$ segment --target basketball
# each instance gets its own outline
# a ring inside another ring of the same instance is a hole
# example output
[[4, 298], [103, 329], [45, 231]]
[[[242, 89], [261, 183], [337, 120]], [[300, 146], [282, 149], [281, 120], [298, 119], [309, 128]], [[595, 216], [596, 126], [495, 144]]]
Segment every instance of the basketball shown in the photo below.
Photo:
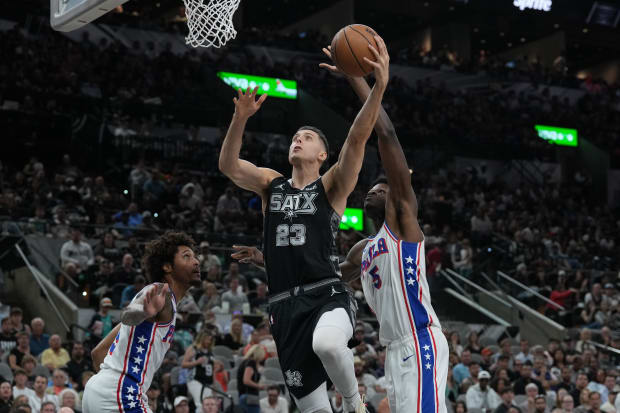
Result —
[[337, 67], [343, 72], [349, 76], [358, 77], [367, 75], [373, 71], [373, 67], [367, 63], [363, 58], [366, 57], [374, 62], [376, 58], [368, 46], [370, 44], [379, 49], [374, 37], [377, 33], [371, 28], [365, 25], [359, 24], [353, 24], [345, 27], [338, 31], [332, 40], [331, 47], [332, 58]]

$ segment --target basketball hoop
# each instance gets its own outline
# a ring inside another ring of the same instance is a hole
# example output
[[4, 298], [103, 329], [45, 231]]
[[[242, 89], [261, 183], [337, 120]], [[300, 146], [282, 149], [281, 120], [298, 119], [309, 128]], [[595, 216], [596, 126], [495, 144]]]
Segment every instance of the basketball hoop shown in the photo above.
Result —
[[186, 8], [186, 14], [189, 31], [186, 41], [187, 44], [194, 47], [214, 47], [218, 48], [224, 45], [230, 40], [236, 37], [237, 32], [234, 28], [232, 18], [239, 5], [240, 0], [183, 0]]

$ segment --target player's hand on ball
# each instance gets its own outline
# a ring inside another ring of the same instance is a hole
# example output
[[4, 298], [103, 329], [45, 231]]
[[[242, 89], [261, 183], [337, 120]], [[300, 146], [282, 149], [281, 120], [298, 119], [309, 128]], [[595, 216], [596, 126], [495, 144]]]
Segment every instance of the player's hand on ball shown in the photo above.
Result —
[[[319, 67], [326, 69], [333, 73], [337, 73], [344, 74], [335, 64], [322, 63], [321, 64], [320, 62]], [[326, 48], [322, 48], [323, 53], [329, 58], [332, 63], [333, 63], [333, 60], [331, 52], [331, 45], [330, 45]]]
[[156, 286], [148, 291], [145, 296], [143, 304], [143, 310], [147, 317], [148, 318], [154, 317], [156, 315], [164, 308], [166, 301], [166, 297], [169, 290], [169, 285], [166, 283], [160, 288]]
[[389, 55], [385, 43], [381, 37], [377, 35], [375, 39], [378, 45], [378, 49], [369, 44], [368, 47], [375, 56], [376, 62], [364, 57], [366, 63], [374, 67], [374, 73], [376, 81], [376, 84], [383, 88], [386, 87], [389, 80]]
[[259, 266], [264, 266], [263, 256], [262, 252], [258, 248], [254, 247], [234, 245], [232, 247], [236, 252], [232, 253], [231, 257], [237, 260], [242, 263], [250, 263]]
[[240, 87], [237, 91], [238, 96], [232, 99], [235, 104], [235, 114], [239, 115], [239, 116], [248, 118], [256, 113], [260, 108], [262, 104], [267, 98], [267, 94], [263, 94], [258, 100], [256, 98], [258, 90], [257, 86], [253, 90], [248, 87], [244, 93]]

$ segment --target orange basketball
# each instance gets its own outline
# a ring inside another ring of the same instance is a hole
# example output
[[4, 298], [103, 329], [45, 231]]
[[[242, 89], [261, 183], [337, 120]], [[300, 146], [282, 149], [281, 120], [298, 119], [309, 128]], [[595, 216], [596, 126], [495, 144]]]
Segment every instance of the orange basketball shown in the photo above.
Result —
[[334, 37], [331, 44], [331, 52], [333, 61], [340, 70], [349, 76], [358, 77], [367, 75], [373, 71], [373, 67], [364, 60], [364, 56], [375, 62], [375, 57], [368, 45], [373, 45], [377, 50], [379, 49], [374, 38], [377, 33], [370, 27], [360, 24], [353, 24], [345, 27], [338, 31]]

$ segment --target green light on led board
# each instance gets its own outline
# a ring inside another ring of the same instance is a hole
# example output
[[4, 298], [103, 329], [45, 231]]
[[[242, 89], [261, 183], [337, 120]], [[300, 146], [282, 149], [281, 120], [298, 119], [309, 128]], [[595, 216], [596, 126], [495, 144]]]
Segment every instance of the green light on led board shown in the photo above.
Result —
[[538, 125], [534, 125], [539, 137], [557, 145], [570, 146], [574, 147], [578, 146], [578, 134], [576, 129], [562, 128], [552, 126]]
[[349, 229], [353, 229], [359, 231], [363, 231], [363, 210], [358, 208], [346, 208], [344, 213], [341, 219], [340, 228], [345, 230]]
[[226, 72], [218, 72], [217, 75], [227, 84], [236, 89], [240, 88], [245, 91], [248, 87], [254, 89], [257, 85], [259, 88], [257, 94], [260, 95], [265, 94], [276, 97], [282, 98], [293, 99], [297, 99], [297, 88], [296, 81], [276, 78], [265, 77]]

